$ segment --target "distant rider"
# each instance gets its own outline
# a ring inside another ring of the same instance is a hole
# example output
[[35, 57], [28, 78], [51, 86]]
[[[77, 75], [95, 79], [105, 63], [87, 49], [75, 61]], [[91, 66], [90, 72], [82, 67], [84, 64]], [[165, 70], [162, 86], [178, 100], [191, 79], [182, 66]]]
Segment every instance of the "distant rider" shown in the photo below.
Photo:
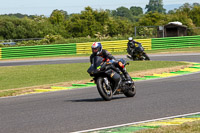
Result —
[[128, 54], [132, 55], [136, 55], [135, 54], [137, 47], [141, 47], [142, 46], [141, 43], [134, 41], [132, 37], [129, 37], [128, 40], [129, 40], [127, 44], [127, 50]]

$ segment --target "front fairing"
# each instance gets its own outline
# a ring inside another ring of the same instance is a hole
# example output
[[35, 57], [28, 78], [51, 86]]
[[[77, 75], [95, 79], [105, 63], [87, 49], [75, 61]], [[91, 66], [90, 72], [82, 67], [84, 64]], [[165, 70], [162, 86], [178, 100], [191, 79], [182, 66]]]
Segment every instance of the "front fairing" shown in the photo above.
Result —
[[88, 68], [87, 72], [90, 74], [93, 74], [95, 70], [94, 66], [92, 65]]
[[143, 47], [140, 46], [136, 48], [136, 51], [140, 53], [142, 53], [144, 51]]
[[120, 62], [125, 66], [126, 66], [126, 61], [122, 58], [117, 61]]
[[91, 65], [87, 71], [91, 76], [96, 75], [94, 74], [101, 73], [97, 70], [100, 69], [103, 63], [103, 58], [99, 56], [95, 56], [92, 60], [92, 64]]

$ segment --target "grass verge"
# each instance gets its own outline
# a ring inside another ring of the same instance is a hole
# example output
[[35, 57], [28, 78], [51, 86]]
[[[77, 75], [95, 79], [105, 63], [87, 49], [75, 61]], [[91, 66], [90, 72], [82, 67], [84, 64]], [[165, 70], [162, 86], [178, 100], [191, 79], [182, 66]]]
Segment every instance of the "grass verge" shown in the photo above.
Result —
[[[91, 78], [87, 72], [88, 67], [89, 69], [90, 63], [74, 63], [72, 64], [62, 64], [44, 65], [22, 66], [17, 66], [1, 67], [0, 72], [1, 77], [0, 78], [0, 96], [10, 95], [20, 88], [24, 88], [20, 90], [26, 91], [24, 90], [28, 89], [31, 90], [30, 86], [38, 86], [50, 84], [57, 84], [63, 82], [74, 82], [83, 80], [87, 80], [91, 79]], [[141, 71], [146, 71], [154, 69], [163, 68], [174, 67], [183, 65], [187, 65], [187, 63], [171, 61], [130, 61], [130, 65], [126, 68], [129, 73], [135, 73]], [[11, 92], [8, 91], [10, 90]]]
[[200, 131], [200, 121], [196, 121], [194, 122], [190, 122], [175, 126], [166, 126], [154, 129], [150, 129], [142, 130], [134, 133], [199, 133]]

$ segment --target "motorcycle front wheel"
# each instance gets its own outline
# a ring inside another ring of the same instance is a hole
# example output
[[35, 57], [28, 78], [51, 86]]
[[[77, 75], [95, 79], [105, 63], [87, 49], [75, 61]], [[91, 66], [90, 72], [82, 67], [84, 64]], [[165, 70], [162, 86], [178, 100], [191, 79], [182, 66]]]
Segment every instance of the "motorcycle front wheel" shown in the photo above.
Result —
[[129, 90], [125, 92], [124, 93], [125, 96], [128, 97], [134, 97], [136, 93], [135, 85], [134, 84], [132, 85], [131, 86], [130, 90]]
[[143, 53], [144, 60], [150, 60], [149, 56], [145, 53]]
[[101, 97], [106, 101], [110, 101], [111, 100], [113, 95], [112, 92], [112, 88], [106, 84], [104, 78], [103, 77], [99, 77], [96, 82], [97, 88], [98, 91]]

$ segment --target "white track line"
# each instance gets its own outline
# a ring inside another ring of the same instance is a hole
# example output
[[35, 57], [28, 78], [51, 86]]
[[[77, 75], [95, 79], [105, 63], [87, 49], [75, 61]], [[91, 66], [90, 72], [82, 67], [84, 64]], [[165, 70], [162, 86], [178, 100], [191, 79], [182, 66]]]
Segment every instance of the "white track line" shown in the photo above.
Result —
[[126, 126], [138, 124], [143, 123], [151, 122], [163, 120], [175, 118], [187, 116], [191, 115], [200, 114], [200, 112], [195, 112], [197, 113], [192, 113], [180, 115], [173, 116], [161, 118], [149, 120], [136, 122], [124, 124], [111, 126], [107, 127], [98, 128], [86, 130], [79, 131], [73, 132], [71, 133], [79, 133], [90, 132], [100, 130], [114, 128]]

